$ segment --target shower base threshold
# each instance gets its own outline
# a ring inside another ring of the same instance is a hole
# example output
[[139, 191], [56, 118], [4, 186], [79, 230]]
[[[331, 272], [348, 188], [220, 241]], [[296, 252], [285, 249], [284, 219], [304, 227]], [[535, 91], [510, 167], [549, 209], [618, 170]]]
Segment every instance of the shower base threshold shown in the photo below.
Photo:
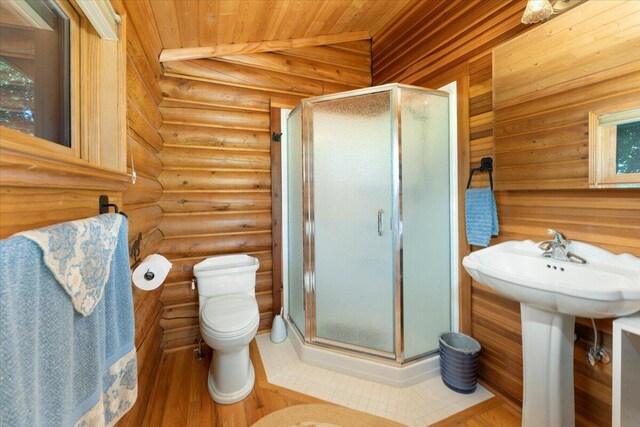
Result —
[[296, 328], [286, 319], [288, 336], [299, 358], [302, 362], [336, 372], [350, 375], [362, 379], [401, 388], [407, 387], [440, 375], [440, 357], [437, 353], [419, 360], [411, 362], [401, 366], [374, 360], [366, 356], [359, 357], [345, 352], [338, 349], [334, 350], [323, 346], [305, 343]]

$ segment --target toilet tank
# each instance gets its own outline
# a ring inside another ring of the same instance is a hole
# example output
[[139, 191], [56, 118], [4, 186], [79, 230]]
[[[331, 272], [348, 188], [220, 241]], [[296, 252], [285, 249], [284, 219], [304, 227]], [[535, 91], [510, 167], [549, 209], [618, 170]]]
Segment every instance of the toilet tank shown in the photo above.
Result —
[[259, 266], [259, 260], [245, 254], [240, 255], [229, 255], [210, 257], [195, 265], [193, 269], [197, 281], [199, 298], [202, 306], [202, 299], [226, 295], [237, 294], [241, 293], [255, 295], [255, 286], [256, 272]]

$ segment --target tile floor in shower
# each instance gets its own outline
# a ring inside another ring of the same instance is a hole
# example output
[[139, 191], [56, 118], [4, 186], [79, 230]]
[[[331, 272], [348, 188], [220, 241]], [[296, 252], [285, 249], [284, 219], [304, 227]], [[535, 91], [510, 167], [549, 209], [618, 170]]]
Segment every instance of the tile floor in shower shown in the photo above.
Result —
[[289, 339], [279, 344], [271, 343], [269, 334], [260, 334], [256, 338], [261, 357], [269, 383], [293, 390], [337, 404], [396, 421], [411, 426], [424, 426], [441, 420], [492, 397], [491, 393], [479, 384], [475, 393], [465, 395], [454, 392], [446, 387], [439, 376], [405, 388], [398, 388], [369, 381], [306, 364], [300, 361]]

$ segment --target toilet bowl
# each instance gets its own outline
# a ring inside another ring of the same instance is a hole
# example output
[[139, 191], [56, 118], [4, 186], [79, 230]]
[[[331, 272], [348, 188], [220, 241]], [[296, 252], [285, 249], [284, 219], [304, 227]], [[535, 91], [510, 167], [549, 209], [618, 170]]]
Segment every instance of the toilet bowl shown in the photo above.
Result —
[[259, 324], [259, 312], [255, 296], [255, 273], [259, 264], [257, 259], [244, 255], [232, 255], [209, 258], [193, 267], [197, 280], [200, 305], [200, 328], [203, 339], [214, 351], [208, 375], [208, 391], [213, 400], [222, 404], [231, 404], [243, 399], [252, 391], [255, 380], [254, 368], [249, 356], [249, 344], [256, 334]]

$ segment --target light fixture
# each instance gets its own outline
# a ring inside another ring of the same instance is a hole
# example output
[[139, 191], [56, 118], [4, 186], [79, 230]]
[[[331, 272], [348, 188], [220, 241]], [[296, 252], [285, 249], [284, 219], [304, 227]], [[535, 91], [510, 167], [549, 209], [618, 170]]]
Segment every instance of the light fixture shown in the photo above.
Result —
[[531, 24], [539, 22], [548, 18], [554, 11], [554, 10], [549, 0], [528, 0], [527, 5], [521, 20], [522, 24]]
[[118, 39], [118, 31], [117, 27], [121, 20], [114, 10], [109, 0], [75, 0], [102, 39], [117, 41]]

